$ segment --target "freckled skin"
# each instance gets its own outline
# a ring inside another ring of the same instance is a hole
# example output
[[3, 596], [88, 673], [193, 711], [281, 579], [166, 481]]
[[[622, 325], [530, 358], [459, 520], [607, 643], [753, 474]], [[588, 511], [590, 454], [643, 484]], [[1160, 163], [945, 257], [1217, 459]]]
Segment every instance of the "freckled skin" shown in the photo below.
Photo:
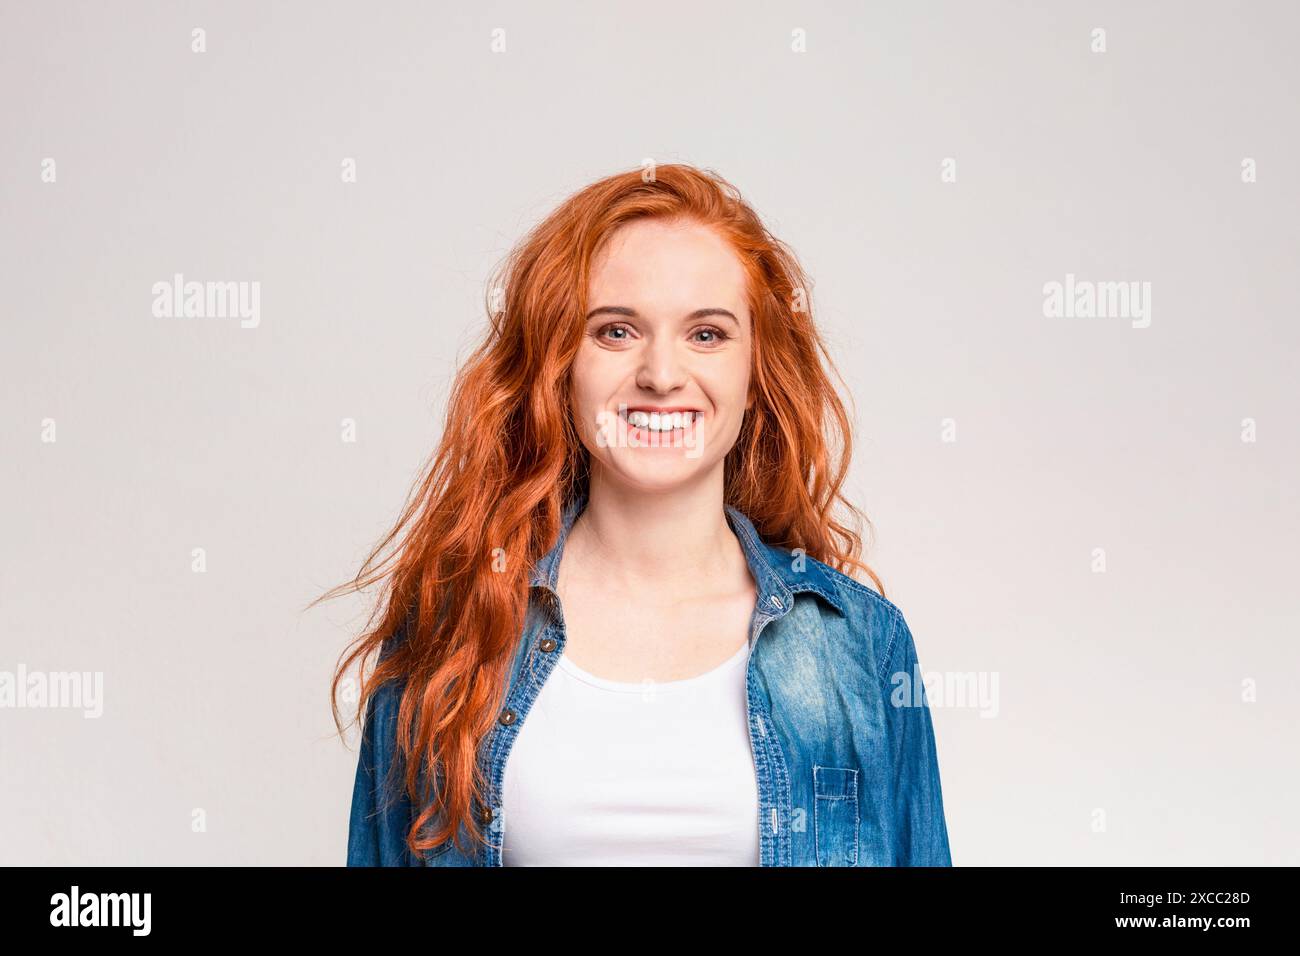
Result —
[[[621, 485], [627, 492], [665, 490], [722, 468], [723, 460], [739, 434], [744, 411], [750, 403], [751, 317], [747, 305], [745, 272], [732, 249], [720, 236], [704, 226], [641, 220], [620, 227], [594, 261], [588, 295], [589, 309], [615, 305], [636, 309], [638, 318], [601, 313], [590, 320], [572, 371], [574, 417], [586, 446], [604, 473], [603, 479]], [[644, 454], [645, 448], [600, 447], [596, 437], [599, 413], [616, 414], [620, 401], [632, 405], [640, 401], [653, 405], [682, 405], [702, 410], [700, 454]], [[703, 308], [724, 308], [736, 316], [739, 326], [723, 316], [687, 319], [691, 312]], [[731, 337], [720, 341], [699, 330], [712, 327]]]

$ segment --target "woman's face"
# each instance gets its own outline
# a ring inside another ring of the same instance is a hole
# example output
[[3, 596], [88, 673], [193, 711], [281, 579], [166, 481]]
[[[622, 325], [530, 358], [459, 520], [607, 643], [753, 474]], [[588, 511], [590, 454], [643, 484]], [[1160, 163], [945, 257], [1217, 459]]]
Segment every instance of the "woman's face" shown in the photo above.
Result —
[[746, 296], [746, 276], [734, 251], [718, 234], [696, 223], [639, 219], [620, 227], [592, 263], [585, 334], [572, 371], [574, 414], [582, 440], [604, 478], [649, 491], [663, 491], [699, 478], [719, 467], [738, 436], [749, 395], [752, 329]]

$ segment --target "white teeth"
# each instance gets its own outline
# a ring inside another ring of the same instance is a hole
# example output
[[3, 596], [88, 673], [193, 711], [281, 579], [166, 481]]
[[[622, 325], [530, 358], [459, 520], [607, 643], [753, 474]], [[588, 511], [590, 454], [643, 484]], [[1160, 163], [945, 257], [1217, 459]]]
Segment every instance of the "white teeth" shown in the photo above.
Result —
[[674, 412], [670, 413], [648, 412], [635, 410], [622, 413], [624, 418], [633, 426], [653, 431], [662, 432], [688, 427], [698, 419], [700, 412]]

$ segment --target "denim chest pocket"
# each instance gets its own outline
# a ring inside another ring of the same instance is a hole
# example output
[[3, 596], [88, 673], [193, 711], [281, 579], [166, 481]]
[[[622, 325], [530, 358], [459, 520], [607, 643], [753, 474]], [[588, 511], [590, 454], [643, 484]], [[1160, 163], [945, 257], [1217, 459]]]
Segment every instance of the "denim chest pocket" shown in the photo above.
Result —
[[814, 835], [817, 866], [856, 866], [858, 858], [859, 806], [858, 801], [858, 769], [814, 766]]

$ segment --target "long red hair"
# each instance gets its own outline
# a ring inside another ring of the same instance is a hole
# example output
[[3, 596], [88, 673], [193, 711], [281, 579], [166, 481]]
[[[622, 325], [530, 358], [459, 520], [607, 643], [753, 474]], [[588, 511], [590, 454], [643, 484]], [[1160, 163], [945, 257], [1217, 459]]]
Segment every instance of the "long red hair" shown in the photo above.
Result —
[[[420, 811], [406, 838], [412, 852], [426, 850], [458, 837], [461, 824], [474, 842], [485, 839], [472, 810], [484, 795], [477, 748], [497, 718], [528, 606], [530, 569], [556, 542], [565, 505], [588, 478], [588, 456], [570, 416], [569, 373], [583, 336], [591, 261], [618, 226], [643, 216], [691, 220], [712, 228], [732, 245], [747, 274], [753, 337], [751, 386], [757, 394], [725, 463], [725, 500], [746, 514], [767, 542], [803, 552], [848, 574], [861, 569], [884, 594], [882, 582], [860, 558], [862, 539], [831, 512], [839, 504], [870, 528], [870, 522], [840, 494], [851, 455], [851, 424], [825, 369], [835, 370], [812, 318], [810, 285], [793, 253], [770, 233], [734, 187], [712, 171], [676, 164], [626, 171], [595, 182], [572, 196], [529, 233], [498, 268], [486, 302], [490, 327], [453, 382], [442, 435], [396, 524], [370, 554], [353, 580], [332, 589], [311, 604], [385, 581], [365, 631], [341, 654], [331, 686], [331, 706], [339, 733], [338, 686], [359, 658], [362, 666], [404, 627], [405, 633], [362, 682], [355, 717], [361, 723], [369, 697], [388, 680], [403, 680], [395, 742], [405, 769], [405, 788]], [[444, 785], [435, 793], [424, 767], [437, 767]]]

